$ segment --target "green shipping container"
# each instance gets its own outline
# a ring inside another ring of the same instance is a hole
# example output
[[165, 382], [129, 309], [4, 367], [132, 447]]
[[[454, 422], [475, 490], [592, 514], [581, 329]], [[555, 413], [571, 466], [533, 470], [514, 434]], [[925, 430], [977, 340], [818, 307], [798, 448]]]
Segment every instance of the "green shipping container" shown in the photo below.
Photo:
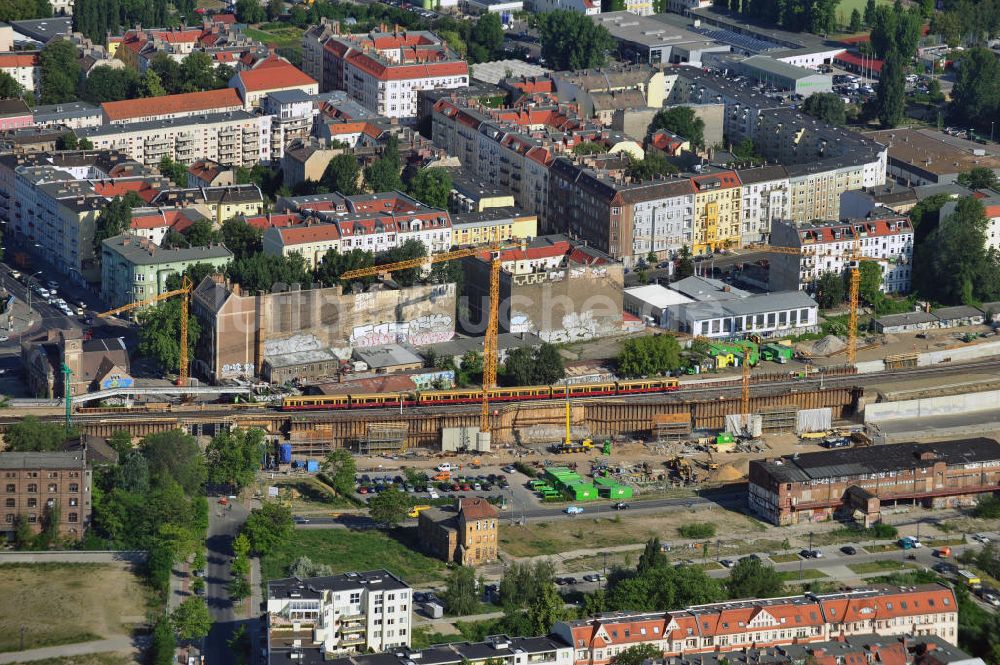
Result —
[[610, 499], [629, 499], [633, 497], [633, 488], [626, 485], [612, 485], [599, 488], [599, 493], [602, 497]]
[[597, 488], [593, 485], [581, 482], [570, 485], [564, 489], [571, 500], [579, 501], [590, 500], [595, 500], [599, 498]]
[[594, 478], [594, 484], [600, 487], [609, 487], [614, 486], [618, 484], [616, 480], [612, 477], [602, 477], [604, 476]]

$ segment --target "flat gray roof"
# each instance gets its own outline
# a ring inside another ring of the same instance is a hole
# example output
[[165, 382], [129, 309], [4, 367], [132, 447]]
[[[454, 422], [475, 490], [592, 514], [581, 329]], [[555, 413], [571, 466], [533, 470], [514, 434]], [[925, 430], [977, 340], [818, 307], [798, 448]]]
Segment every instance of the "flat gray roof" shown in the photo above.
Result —
[[85, 454], [81, 451], [60, 451], [56, 452], [0, 452], [0, 468], [7, 469], [53, 469], [57, 468], [74, 469], [86, 467]]
[[142, 122], [131, 122], [124, 124], [110, 124], [74, 130], [79, 137], [94, 137], [125, 134], [129, 134], [133, 132], [177, 127], [206, 125], [237, 121], [249, 120], [259, 117], [257, 113], [242, 111], [233, 111]]
[[357, 359], [366, 363], [372, 368], [382, 368], [402, 365], [423, 364], [423, 359], [412, 350], [404, 346], [396, 344], [361, 348], [354, 349], [353, 354]]
[[819, 72], [797, 66], [763, 55], [756, 55], [739, 62], [738, 66], [744, 68], [794, 80], [799, 80], [814, 77], [822, 77], [831, 78], [830, 75], [824, 75]]
[[938, 320], [938, 317], [928, 312], [919, 311], [921, 312], [911, 312], [889, 315], [876, 319], [876, 323], [883, 327], [892, 327], [904, 325], [914, 325], [933, 322]]
[[[129, 234], [124, 234], [103, 240], [103, 250], [118, 254], [134, 265], [157, 265], [167, 263], [220, 259], [231, 259], [234, 254], [222, 245], [215, 245], [208, 247], [174, 248], [166, 249], [147, 243], [140, 244], [140, 239]], [[129, 243], [125, 244], [127, 238]]]

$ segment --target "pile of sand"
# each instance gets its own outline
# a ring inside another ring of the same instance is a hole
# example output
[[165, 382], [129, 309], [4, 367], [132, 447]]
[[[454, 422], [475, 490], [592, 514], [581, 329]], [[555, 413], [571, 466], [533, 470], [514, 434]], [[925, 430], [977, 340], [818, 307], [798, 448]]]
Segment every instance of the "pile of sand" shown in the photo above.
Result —
[[838, 337], [833, 335], [828, 335], [813, 344], [813, 355], [826, 356], [846, 349], [846, 343]]
[[709, 475], [709, 480], [713, 482], [733, 482], [744, 478], [745, 474], [731, 464], [723, 464], [716, 470]]

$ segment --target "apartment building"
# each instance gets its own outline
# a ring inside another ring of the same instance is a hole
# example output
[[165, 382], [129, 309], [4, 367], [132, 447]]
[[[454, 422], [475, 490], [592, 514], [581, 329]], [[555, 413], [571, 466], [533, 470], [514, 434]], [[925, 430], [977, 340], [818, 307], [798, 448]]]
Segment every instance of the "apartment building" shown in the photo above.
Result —
[[[988, 191], [976, 195], [982, 205], [987, 224], [984, 230], [984, 247], [987, 251], [996, 249], [1000, 251], [1000, 195]], [[939, 213], [942, 220], [954, 213], [958, 201], [951, 200], [945, 203]]]
[[[993, 439], [981, 438], [936, 442], [932, 445], [913, 443], [895, 443], [891, 445], [835, 450], [751, 461], [749, 471], [749, 508], [772, 524], [785, 525], [833, 519], [837, 515], [846, 515], [870, 525], [881, 520], [881, 507], [902, 504], [909, 506], [919, 504], [926, 508], [951, 508], [975, 504], [977, 497], [1000, 490], [1000, 443]], [[954, 642], [954, 634], [944, 625], [945, 630], [933, 630], [929, 632]]]
[[288, 660], [290, 651], [301, 650], [312, 652], [322, 660], [334, 654], [377, 652], [409, 647], [411, 639], [412, 588], [387, 570], [374, 570], [365, 572], [354, 572], [324, 577], [279, 579], [268, 581], [266, 626], [267, 634], [266, 650], [272, 659], [281, 651]]
[[734, 171], [711, 169], [711, 172], [689, 178], [695, 190], [694, 224], [692, 238], [692, 253], [696, 255], [701, 254], [709, 254], [719, 249], [739, 246], [741, 241], [740, 231], [742, 195], [741, 184], [737, 175]]
[[452, 241], [455, 246], [472, 246], [495, 242], [505, 242], [515, 240], [527, 240], [538, 235], [538, 216], [521, 213], [517, 208], [489, 208], [481, 212], [459, 213], [452, 215]]
[[200, 52], [209, 55], [215, 64], [232, 64], [245, 52], [264, 49], [260, 43], [248, 37], [235, 25], [208, 16], [200, 27], [184, 28], [161, 28], [143, 29], [139, 27], [126, 31], [122, 36], [110, 36], [108, 50], [117, 58], [139, 72], [144, 72], [156, 56], [162, 54], [179, 63], [190, 54]]
[[0, 71], [9, 75], [27, 92], [32, 92], [37, 89], [40, 82], [41, 71], [39, 65], [39, 52], [0, 52]]
[[215, 226], [221, 225], [224, 221], [239, 216], [263, 213], [265, 198], [259, 187], [254, 184], [234, 185], [203, 187], [189, 187], [185, 189], [170, 188], [160, 192], [150, 199], [150, 205], [158, 207], [189, 207], [196, 210], [212, 221]]
[[[359, 655], [330, 661], [330, 665], [405, 665], [416, 662], [437, 665], [458, 665], [465, 663], [480, 665], [491, 663], [498, 665], [572, 665], [572, 649], [561, 641], [548, 637], [511, 637], [504, 635], [487, 636], [485, 641], [472, 643], [462, 642], [436, 645], [420, 651], [407, 650], [384, 654]], [[311, 654], [303, 652], [301, 656], [302, 662], [308, 665], [319, 665]], [[278, 662], [273, 656], [270, 663]], [[280, 654], [283, 661], [287, 654]]]
[[452, 229], [450, 215], [446, 211], [421, 207], [408, 212], [380, 214], [378, 210], [356, 213], [333, 213], [319, 212], [306, 218], [302, 224], [285, 228], [271, 227], [264, 232], [263, 249], [266, 254], [287, 256], [294, 252], [303, 255], [309, 268], [315, 268], [329, 250], [346, 253], [359, 248], [379, 255], [412, 239], [422, 242], [430, 254], [449, 250], [452, 245]]
[[96, 149], [119, 150], [138, 162], [151, 166], [158, 164], [164, 156], [183, 163], [190, 163], [200, 159], [208, 159], [229, 165], [246, 166], [271, 161], [271, 116], [252, 113], [240, 110], [189, 116], [171, 119], [105, 125], [77, 130], [77, 137], [89, 139]]
[[912, 274], [913, 244], [913, 226], [908, 218], [895, 215], [885, 209], [877, 210], [867, 218], [837, 222], [822, 222], [797, 225], [780, 221], [773, 223], [771, 235], [771, 245], [800, 249], [802, 255], [778, 254], [770, 255], [770, 289], [775, 290], [803, 289], [811, 292], [822, 274], [829, 272], [841, 274], [848, 269], [856, 246], [862, 257], [877, 260], [882, 269], [882, 291], [886, 293], [907, 293], [910, 289]]
[[498, 555], [499, 515], [497, 509], [481, 497], [458, 498], [453, 506], [431, 508], [420, 513], [417, 534], [420, 545], [426, 552], [446, 562], [467, 566], [476, 566], [495, 561]]
[[530, 0], [530, 4], [533, 12], [538, 13], [550, 12], [557, 10], [564, 10], [575, 11], [590, 16], [595, 16], [601, 14], [601, 3], [596, 0]]
[[24, 519], [33, 533], [40, 533], [54, 513], [58, 515], [58, 532], [60, 536], [76, 540], [81, 539], [90, 523], [92, 504], [91, 493], [92, 473], [87, 464], [85, 451], [61, 452], [0, 452], [0, 473], [3, 483], [3, 518], [0, 522], [0, 540], [7, 541], [13, 540], [19, 521]]
[[651, 644], [662, 650], [664, 657], [671, 658], [783, 645], [819, 643], [856, 635], [874, 634], [886, 637], [905, 636], [935, 636], [951, 644], [957, 644], [958, 610], [953, 590], [944, 584], [928, 584], [912, 587], [872, 587], [832, 593], [765, 599], [738, 600], [690, 607], [675, 611], [646, 613], [626, 612], [557, 623], [552, 630], [553, 635], [574, 646], [574, 665], [609, 665], [621, 651], [640, 644]]
[[281, 61], [268, 66], [250, 70], [239, 71], [230, 81], [229, 85], [238, 91], [247, 110], [261, 106], [265, 98], [270, 94], [283, 91], [300, 91], [309, 95], [316, 95], [319, 91], [319, 83], [293, 65], [285, 61]]
[[467, 63], [448, 47], [446, 42], [432, 32], [425, 31], [387, 32], [383, 30], [360, 35], [338, 34], [327, 37], [323, 47], [323, 62], [322, 69], [324, 90], [346, 90], [348, 95], [370, 110], [386, 117], [412, 121], [418, 114], [418, 91], [425, 90], [460, 89], [469, 86], [469, 69]]
[[42, 105], [34, 107], [32, 124], [36, 127], [64, 127], [70, 129], [75, 129], [100, 125], [104, 122], [102, 108], [86, 102], [71, 102], [60, 104]]
[[232, 259], [233, 253], [220, 244], [207, 247], [175, 248], [167, 249], [161, 248], [146, 238], [127, 233], [104, 240], [102, 244], [101, 273], [101, 299], [112, 308], [155, 296], [167, 291], [166, 281], [170, 276], [183, 273], [188, 267], [200, 263], [208, 264], [221, 269]]
[[754, 243], [768, 243], [773, 221], [791, 219], [790, 206], [790, 184], [787, 170], [782, 165], [767, 165], [736, 170], [741, 186], [742, 204], [740, 208], [740, 236], [742, 245]]
[[118, 125], [178, 119], [217, 113], [242, 111], [243, 107], [242, 101], [237, 91], [231, 88], [222, 89], [101, 103], [104, 124]]
[[576, 102], [583, 117], [600, 116], [601, 123], [608, 126], [611, 122], [611, 112], [596, 113], [601, 106], [608, 107], [607, 101], [613, 97], [629, 97], [637, 107], [647, 107], [659, 109], [663, 105], [667, 91], [667, 81], [664, 71], [647, 64], [612, 64], [601, 68], [561, 72], [553, 72], [548, 75], [553, 82], [559, 101], [563, 103]]

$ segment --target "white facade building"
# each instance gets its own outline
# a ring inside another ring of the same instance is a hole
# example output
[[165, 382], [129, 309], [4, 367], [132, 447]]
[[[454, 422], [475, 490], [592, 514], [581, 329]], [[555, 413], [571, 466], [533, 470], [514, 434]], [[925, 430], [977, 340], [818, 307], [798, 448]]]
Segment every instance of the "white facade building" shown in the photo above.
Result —
[[742, 198], [740, 228], [741, 241], [743, 244], [767, 242], [772, 223], [777, 220], [788, 219], [790, 215], [790, 191], [788, 175], [784, 168], [778, 164], [748, 169], [736, 170], [741, 182], [741, 192]]
[[305, 579], [290, 578], [270, 581], [268, 585], [267, 610], [268, 650], [290, 639], [299, 640], [304, 647], [318, 647], [327, 653], [380, 652], [411, 645], [412, 590], [406, 583], [386, 570], [371, 571]]

